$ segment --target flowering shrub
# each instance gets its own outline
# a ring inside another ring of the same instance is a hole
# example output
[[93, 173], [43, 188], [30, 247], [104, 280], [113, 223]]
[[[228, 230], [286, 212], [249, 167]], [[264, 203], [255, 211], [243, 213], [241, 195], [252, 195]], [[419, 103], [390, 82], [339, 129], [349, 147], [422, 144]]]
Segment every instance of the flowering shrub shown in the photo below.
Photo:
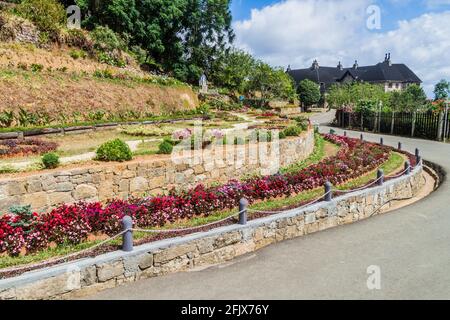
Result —
[[0, 140], [0, 157], [16, 156], [21, 155], [41, 154], [52, 151], [56, 150], [57, 144], [54, 142], [47, 141], [39, 139], [9, 139], [5, 140]]
[[388, 160], [391, 148], [336, 135], [325, 135], [326, 139], [341, 146], [337, 154], [297, 172], [261, 177], [254, 177], [244, 181], [233, 180], [221, 186], [207, 188], [201, 185], [189, 190], [177, 192], [173, 190], [167, 195], [150, 198], [136, 198], [125, 200], [112, 200], [103, 205], [97, 202], [91, 203], [79, 203], [71, 205], [63, 205], [43, 215], [32, 213], [23, 214], [23, 210], [4, 215], [0, 219], [0, 253], [5, 252], [13, 256], [19, 254], [24, 247], [28, 253], [47, 247], [49, 243], [63, 244], [68, 243], [75, 244], [84, 241], [90, 233], [97, 232], [114, 235], [121, 231], [121, 220], [125, 214], [132, 217], [135, 225], [142, 227], [157, 227], [182, 219], [187, 219], [197, 216], [207, 216], [219, 210], [235, 208], [241, 198], [245, 197], [252, 203], [258, 200], [264, 200], [277, 197], [286, 196], [323, 186], [326, 181], [336, 184], [340, 184], [373, 170]]
[[272, 112], [265, 112], [261, 114], [261, 117], [273, 117], [278, 115]]
[[190, 128], [187, 128], [179, 130], [176, 131], [172, 134], [172, 138], [176, 140], [183, 140], [188, 138], [192, 136], [192, 130], [188, 129]]

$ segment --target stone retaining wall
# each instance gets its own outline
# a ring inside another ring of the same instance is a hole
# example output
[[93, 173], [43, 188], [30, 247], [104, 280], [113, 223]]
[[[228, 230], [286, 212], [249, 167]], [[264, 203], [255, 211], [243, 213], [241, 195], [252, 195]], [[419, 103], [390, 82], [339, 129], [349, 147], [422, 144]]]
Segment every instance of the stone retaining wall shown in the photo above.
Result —
[[423, 184], [422, 166], [415, 168], [411, 174], [385, 182], [383, 185], [338, 197], [329, 202], [321, 202], [302, 209], [295, 209], [264, 218], [250, 221], [245, 225], [232, 225], [201, 233], [156, 242], [136, 247], [133, 252], [126, 253], [121, 251], [110, 253], [93, 258], [80, 260], [70, 263], [27, 273], [14, 278], [0, 280], [0, 299], [66, 299], [91, 294], [101, 290], [137, 280], [224, 262], [274, 243], [368, 218], [380, 212], [376, 210], [387, 202], [386, 208], [390, 206], [389, 200], [411, 197], [419, 191]]
[[[79, 201], [104, 201], [115, 197], [124, 198], [146, 194], [158, 194], [174, 187], [186, 188], [191, 187], [199, 183], [209, 184], [216, 183], [223, 183], [250, 173], [272, 174], [277, 172], [279, 166], [284, 166], [306, 159], [314, 151], [314, 133], [311, 128], [298, 137], [289, 139], [279, 140], [279, 147], [271, 143], [261, 143], [243, 146], [217, 147], [189, 155], [181, 155], [174, 160], [169, 156], [154, 156], [148, 160], [137, 160], [121, 164], [104, 164], [86, 168], [61, 171], [55, 170], [45, 173], [10, 179], [4, 178], [0, 180], [0, 214], [6, 212], [11, 206], [30, 204], [35, 211], [42, 212], [64, 203], [71, 203]], [[221, 153], [223, 161], [216, 161], [214, 155]], [[268, 153], [259, 154], [266, 146]], [[251, 158], [249, 154], [257, 154], [257, 158]]]

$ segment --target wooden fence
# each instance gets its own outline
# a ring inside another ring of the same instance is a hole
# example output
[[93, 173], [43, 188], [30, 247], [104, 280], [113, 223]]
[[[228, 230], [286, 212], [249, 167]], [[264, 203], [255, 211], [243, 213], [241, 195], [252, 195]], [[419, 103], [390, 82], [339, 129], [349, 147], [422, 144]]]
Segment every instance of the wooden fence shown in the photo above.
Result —
[[450, 140], [450, 114], [427, 112], [363, 112], [346, 112], [342, 110], [337, 110], [336, 115], [335, 123], [338, 127], [345, 128], [349, 128], [367, 131], [397, 135], [415, 137], [436, 140]]

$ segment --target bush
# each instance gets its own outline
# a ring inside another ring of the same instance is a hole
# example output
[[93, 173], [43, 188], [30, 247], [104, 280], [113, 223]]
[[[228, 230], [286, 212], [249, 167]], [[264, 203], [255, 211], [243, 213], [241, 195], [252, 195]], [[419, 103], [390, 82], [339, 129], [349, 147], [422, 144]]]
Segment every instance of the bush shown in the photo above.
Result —
[[167, 139], [164, 139], [163, 142], [160, 143], [158, 147], [158, 154], [171, 154], [173, 150], [173, 142]]
[[24, 0], [21, 4], [17, 6], [17, 10], [18, 14], [32, 21], [41, 31], [48, 32], [57, 32], [66, 19], [66, 13], [63, 5], [55, 0]]
[[44, 66], [41, 64], [31, 64], [31, 68], [32, 72], [41, 72], [43, 70]]
[[85, 58], [86, 57], [86, 53], [82, 50], [71, 50], [70, 53], [69, 53], [72, 58], [76, 60], [77, 59], [81, 58]]
[[128, 145], [123, 141], [119, 139], [114, 139], [116, 140], [109, 141], [103, 144], [97, 149], [96, 154], [96, 160], [103, 161], [120, 161], [118, 162], [128, 161], [132, 159], [132, 153]]
[[283, 130], [283, 132], [286, 137], [293, 136], [297, 136], [303, 131], [301, 127], [295, 126], [290, 126]]
[[93, 40], [94, 47], [98, 52], [98, 60], [103, 63], [116, 66], [123, 67], [125, 63], [122, 58], [122, 51], [126, 46], [123, 40], [112, 30], [107, 27], [98, 26], [90, 34]]
[[59, 158], [59, 156], [55, 153], [47, 153], [42, 156], [42, 162], [45, 168], [50, 169], [56, 168], [60, 163]]
[[68, 46], [73, 47], [80, 48], [91, 54], [93, 53], [93, 45], [94, 47], [93, 41], [89, 39], [85, 33], [81, 30], [77, 29], [71, 29], [67, 31], [66, 41], [65, 39], [65, 41]]

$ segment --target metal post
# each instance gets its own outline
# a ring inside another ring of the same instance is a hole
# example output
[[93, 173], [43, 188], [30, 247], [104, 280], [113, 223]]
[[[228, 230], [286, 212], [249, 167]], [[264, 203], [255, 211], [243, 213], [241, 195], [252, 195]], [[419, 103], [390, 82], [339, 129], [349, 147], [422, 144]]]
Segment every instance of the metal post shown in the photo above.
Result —
[[380, 137], [380, 145], [384, 145], [384, 141], [383, 137]]
[[421, 163], [420, 162], [420, 157], [421, 159], [420, 155], [420, 151], [417, 147], [415, 150], [416, 165], [417, 164]]
[[328, 180], [324, 185], [325, 196], [324, 199], [326, 201], [331, 201], [332, 199], [332, 185]]
[[377, 174], [377, 183], [379, 186], [383, 185], [384, 181], [384, 171], [382, 169], [378, 169]]
[[400, 152], [402, 149], [402, 143], [400, 142], [398, 142], [398, 148], [397, 148]]
[[404, 165], [405, 171], [405, 175], [409, 175], [411, 171], [411, 166], [409, 161], [406, 161]]
[[133, 226], [133, 222], [131, 217], [129, 216], [124, 216], [122, 219], [122, 225], [123, 231], [128, 230], [122, 236], [122, 250], [126, 252], [130, 252], [133, 251], [133, 232], [131, 229]]
[[363, 141], [364, 141], [364, 137], [362, 133], [360, 136], [360, 140]]
[[344, 137], [348, 136], [347, 135], [347, 133], [348, 132], [344, 131]]
[[239, 201], [239, 224], [242, 225], [246, 225], [247, 223], [247, 211], [248, 205], [249, 203], [247, 199], [243, 198]]
[[416, 112], [413, 112], [412, 127], [411, 133], [411, 137], [414, 137], [415, 130], [416, 120]]

